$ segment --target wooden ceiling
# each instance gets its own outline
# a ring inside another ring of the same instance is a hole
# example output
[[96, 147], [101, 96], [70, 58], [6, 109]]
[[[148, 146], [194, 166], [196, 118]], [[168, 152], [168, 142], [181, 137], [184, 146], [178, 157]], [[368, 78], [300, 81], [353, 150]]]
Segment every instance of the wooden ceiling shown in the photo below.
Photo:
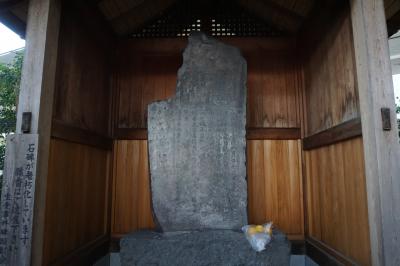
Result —
[[103, 0], [98, 3], [98, 7], [112, 27], [115, 33], [120, 36], [125, 36], [143, 26], [149, 21], [153, 20], [159, 16], [176, 2], [176, 0]]
[[400, 0], [385, 0], [385, 10], [387, 21], [388, 31], [388, 35], [391, 36], [397, 32], [400, 28]]
[[25, 35], [25, 31], [27, 18], [28, 8], [28, 0], [0, 0], [0, 22], [1, 22], [18, 34], [22, 37], [26, 36]]
[[313, 0], [239, 0], [239, 4], [260, 18], [282, 29], [286, 30], [290, 32], [296, 32], [300, 28], [307, 17], [311, 11], [315, 1]]
[[[190, 0], [85, 0], [98, 9], [109, 23], [117, 36], [126, 36], [139, 29], [160, 16], [171, 8], [180, 1], [185, 1], [190, 4], [210, 1], [214, 0], [200, 0], [196, 1]], [[257, 17], [275, 26], [280, 29], [293, 33], [299, 30], [315, 4], [321, 1], [313, 0], [231, 0], [226, 2], [229, 4], [237, 4]], [[27, 8], [29, 0], [0, 0], [0, 21], [24, 37], [27, 17]], [[389, 32], [392, 33], [400, 28], [400, 0], [384, 0], [385, 4], [385, 9], [388, 20]]]
[[[211, 7], [214, 1], [210, 0], [197, 1], [183, 0], [101, 0], [97, 5], [106, 18], [110, 23], [116, 34], [120, 36], [126, 36], [142, 27], [148, 22], [153, 20], [160, 16], [175, 4], [183, 3], [187, 6], [192, 4], [194, 9], [201, 4], [209, 2]], [[259, 18], [275, 26], [280, 29], [290, 32], [295, 32], [299, 29], [311, 10], [315, 0], [231, 0], [224, 3], [227, 5], [239, 5]]]

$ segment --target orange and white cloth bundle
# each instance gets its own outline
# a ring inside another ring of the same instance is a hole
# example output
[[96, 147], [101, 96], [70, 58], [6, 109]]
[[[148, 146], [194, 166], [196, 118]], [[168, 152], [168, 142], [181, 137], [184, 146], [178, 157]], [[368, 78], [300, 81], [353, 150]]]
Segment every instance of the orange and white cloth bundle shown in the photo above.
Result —
[[271, 222], [263, 225], [247, 225], [242, 227], [242, 231], [245, 233], [246, 237], [250, 244], [253, 249], [258, 252], [265, 250], [266, 246], [271, 242], [272, 238], [272, 227], [273, 223]]

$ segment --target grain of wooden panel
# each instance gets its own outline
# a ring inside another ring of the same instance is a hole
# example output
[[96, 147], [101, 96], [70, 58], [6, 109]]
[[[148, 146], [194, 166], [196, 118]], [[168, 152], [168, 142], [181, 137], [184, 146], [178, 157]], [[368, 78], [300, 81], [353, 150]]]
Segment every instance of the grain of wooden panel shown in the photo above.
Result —
[[248, 80], [247, 84], [248, 90], [248, 106], [247, 125], [250, 127], [260, 128], [264, 127], [279, 128], [300, 128], [300, 120], [297, 111], [300, 101], [298, 98], [297, 74], [296, 65], [292, 58], [293, 55], [291, 50], [273, 51], [260, 50], [245, 52], [244, 56], [247, 61], [248, 67]]
[[[73, 5], [65, 4], [61, 21], [61, 26], [60, 35], [55, 98], [55, 102], [53, 118], [66, 124], [83, 129], [93, 131], [101, 135], [107, 135], [108, 131], [110, 98], [111, 98], [110, 77], [110, 63], [109, 56], [111, 36], [104, 34], [108, 31], [102, 29], [89, 27], [86, 21]], [[97, 21], [92, 17], [85, 19]]]
[[153, 101], [165, 99], [173, 95], [175, 91], [176, 77], [178, 69], [181, 64], [181, 58], [176, 55], [149, 55], [130, 52], [131, 56], [127, 55], [121, 55], [124, 57], [130, 58], [130, 60], [124, 58], [123, 63], [124, 67], [119, 67], [120, 71], [116, 74], [118, 80], [116, 89], [119, 90], [117, 121], [117, 128], [147, 128], [147, 105]]
[[138, 229], [149, 229], [155, 227], [152, 216], [151, 207], [150, 189], [148, 163], [147, 141], [143, 140], [121, 140], [115, 141], [114, 156], [114, 185], [113, 198], [112, 231], [113, 235], [125, 234]]
[[361, 265], [370, 265], [369, 229], [367, 209], [365, 176], [362, 141], [361, 137], [345, 141], [306, 152], [305, 156], [306, 160], [307, 211], [308, 223], [308, 232], [310, 236], [318, 240], [332, 248], [346, 257], [351, 261], [355, 261]]
[[323, 34], [315, 48], [311, 52], [309, 57], [305, 64], [305, 80], [306, 102], [307, 130], [307, 136], [314, 134], [342, 123], [355, 118], [359, 117], [359, 108], [355, 67], [353, 40], [350, 15], [346, 5], [346, 10], [341, 10], [335, 18], [334, 23], [329, 23], [325, 26], [321, 26], [324, 30], [314, 34]]
[[[259, 127], [300, 128], [300, 116], [298, 111], [301, 102], [299, 98], [300, 85], [298, 81], [299, 77], [298, 69], [294, 54], [294, 41], [290, 39], [264, 40], [256, 38], [250, 38], [242, 39], [238, 38], [227, 42], [242, 49], [248, 64], [248, 127]], [[119, 96], [116, 100], [118, 105], [116, 117], [116, 128], [147, 128], [147, 105], [153, 101], [166, 99], [174, 94], [178, 68], [182, 65], [181, 53], [186, 43], [180, 39], [170, 39], [150, 42], [141, 41], [137, 43], [126, 41], [119, 44], [115, 70], [116, 74], [115, 90], [119, 91]]]
[[[253, 140], [248, 142], [248, 168], [249, 208], [249, 221], [255, 223], [263, 223], [272, 219], [277, 226], [286, 232], [290, 238], [299, 239], [304, 239], [303, 226], [301, 166], [300, 155], [301, 149], [299, 140], [266, 140]], [[147, 155], [147, 142], [142, 140], [121, 140], [115, 142], [114, 163], [115, 161], [114, 186], [113, 221], [112, 234], [116, 236], [144, 228], [154, 228], [150, 204], [149, 177]]]
[[302, 237], [304, 233], [303, 222], [302, 189], [301, 153], [300, 141], [296, 140], [249, 140], [247, 144], [248, 193], [249, 197], [249, 223], [264, 223], [267, 221], [274, 221], [275, 225], [291, 237], [292, 236]]
[[81, 248], [94, 240], [107, 234], [109, 226], [107, 223], [108, 219], [106, 214], [109, 207], [108, 198], [106, 194], [108, 191], [108, 152], [105, 150], [55, 139], [51, 139], [51, 143], [48, 180], [45, 225], [44, 261], [46, 265], [67, 256], [71, 253]]

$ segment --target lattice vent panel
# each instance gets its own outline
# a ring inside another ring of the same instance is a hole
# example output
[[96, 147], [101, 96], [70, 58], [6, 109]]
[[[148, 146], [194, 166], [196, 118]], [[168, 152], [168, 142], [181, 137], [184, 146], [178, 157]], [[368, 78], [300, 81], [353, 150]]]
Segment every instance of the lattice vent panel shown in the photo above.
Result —
[[272, 26], [266, 22], [256, 18], [235, 4], [234, 1], [222, 1], [208, 2], [206, 4], [196, 5], [187, 1], [180, 1], [157, 19], [131, 35], [135, 38], [164, 38], [187, 37], [191, 32], [202, 31], [212, 36], [220, 36], [257, 37], [273, 37], [285, 35], [283, 31]]

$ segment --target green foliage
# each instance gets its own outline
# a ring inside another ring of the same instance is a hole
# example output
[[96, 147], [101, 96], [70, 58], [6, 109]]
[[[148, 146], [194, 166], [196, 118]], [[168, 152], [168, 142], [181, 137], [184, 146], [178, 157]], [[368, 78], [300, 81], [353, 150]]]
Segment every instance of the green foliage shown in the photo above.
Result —
[[[396, 103], [396, 113], [399, 114], [400, 114], [400, 105], [397, 105]], [[395, 98], [398, 100], [400, 100], [400, 98], [398, 97]]]
[[[396, 113], [399, 114], [400, 114], [400, 106], [396, 104]], [[399, 137], [400, 139], [400, 119], [397, 119], [398, 125]], [[396, 98], [399, 99], [399, 97]]]
[[400, 106], [396, 104], [396, 113], [399, 114], [400, 114]]
[[18, 53], [14, 60], [12, 64], [7, 65], [3, 64], [0, 64], [0, 169], [2, 170], [4, 167], [5, 145], [6, 144], [5, 137], [10, 133], [15, 132], [16, 116], [16, 105], [20, 82], [22, 65], [23, 57], [23, 53]]

